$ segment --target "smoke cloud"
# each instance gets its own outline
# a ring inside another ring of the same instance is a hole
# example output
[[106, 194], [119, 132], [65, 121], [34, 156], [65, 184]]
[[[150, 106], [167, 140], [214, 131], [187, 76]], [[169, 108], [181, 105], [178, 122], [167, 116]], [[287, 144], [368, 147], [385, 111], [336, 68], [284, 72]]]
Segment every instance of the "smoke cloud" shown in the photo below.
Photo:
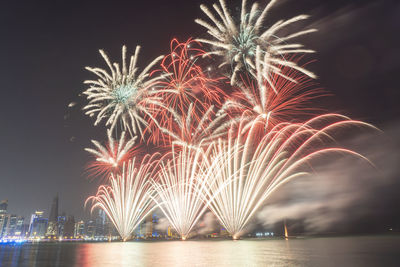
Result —
[[387, 229], [399, 223], [398, 207], [400, 199], [396, 190], [400, 187], [399, 170], [400, 157], [399, 152], [399, 144], [396, 139], [400, 136], [400, 127], [397, 123], [386, 130], [383, 134], [371, 133], [365, 134], [349, 140], [344, 140], [345, 146], [359, 152], [370, 160], [374, 165], [362, 160], [350, 157], [331, 158], [312, 166], [315, 172], [307, 176], [293, 180], [274, 193], [268, 203], [257, 215], [257, 222], [266, 227], [270, 227], [274, 224], [288, 220], [294, 222], [302, 222], [303, 231], [314, 233], [329, 231], [353, 231], [357, 229], [363, 231], [370, 227], [375, 227], [379, 230]]
[[219, 224], [217, 219], [212, 212], [208, 211], [210, 212], [206, 212], [202, 218], [198, 223], [197, 229], [196, 227], [197, 234], [203, 235], [204, 234], [208, 234], [214, 232], [218, 230], [219, 232]]

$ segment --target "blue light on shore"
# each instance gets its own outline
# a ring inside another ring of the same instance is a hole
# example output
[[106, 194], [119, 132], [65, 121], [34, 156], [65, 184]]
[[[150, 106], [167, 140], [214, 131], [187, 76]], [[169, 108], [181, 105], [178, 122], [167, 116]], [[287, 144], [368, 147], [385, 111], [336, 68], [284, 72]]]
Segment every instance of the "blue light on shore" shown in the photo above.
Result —
[[26, 242], [28, 240], [22, 239], [0, 239], [0, 244], [22, 244]]

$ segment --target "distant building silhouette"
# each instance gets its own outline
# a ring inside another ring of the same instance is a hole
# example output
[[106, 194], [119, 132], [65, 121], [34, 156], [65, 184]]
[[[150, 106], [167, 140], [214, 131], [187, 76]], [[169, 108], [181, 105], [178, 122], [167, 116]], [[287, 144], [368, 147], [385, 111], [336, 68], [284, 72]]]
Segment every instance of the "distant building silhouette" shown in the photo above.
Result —
[[67, 216], [67, 218], [64, 226], [63, 237], [66, 239], [70, 239], [74, 238], [75, 230], [75, 221], [74, 216]]

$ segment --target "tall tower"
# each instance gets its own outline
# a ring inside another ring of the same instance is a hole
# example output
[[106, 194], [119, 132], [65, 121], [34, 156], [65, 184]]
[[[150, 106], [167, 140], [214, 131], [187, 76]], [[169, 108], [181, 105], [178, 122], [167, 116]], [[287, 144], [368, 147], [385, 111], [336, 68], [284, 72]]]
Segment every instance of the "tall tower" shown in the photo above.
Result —
[[57, 237], [58, 233], [58, 203], [59, 201], [58, 194], [53, 200], [52, 204], [49, 218], [48, 223], [47, 231], [46, 232], [46, 236], [51, 237]]

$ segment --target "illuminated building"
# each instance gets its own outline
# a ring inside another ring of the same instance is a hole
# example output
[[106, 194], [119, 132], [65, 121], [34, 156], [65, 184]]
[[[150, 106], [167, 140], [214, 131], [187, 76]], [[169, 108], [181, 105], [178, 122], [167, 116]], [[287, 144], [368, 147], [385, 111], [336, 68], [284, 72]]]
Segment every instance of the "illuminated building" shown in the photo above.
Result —
[[8, 219], [7, 222], [3, 236], [10, 237], [14, 237], [15, 235], [16, 228], [17, 224], [17, 215], [8, 215]]
[[75, 228], [74, 237], [77, 238], [81, 238], [85, 236], [85, 225], [84, 221], [79, 221], [75, 223]]
[[58, 234], [58, 194], [53, 200], [51, 207], [50, 215], [49, 217], [47, 230], [46, 232], [46, 236], [51, 237], [56, 237]]
[[146, 238], [159, 237], [160, 235], [157, 230], [155, 226], [158, 222], [158, 218], [156, 214], [151, 215], [151, 214], [145, 218], [137, 227], [134, 232], [134, 235], [138, 238]]
[[4, 200], [0, 202], [0, 238], [2, 238], [5, 233], [8, 220], [7, 211], [8, 204], [8, 200]]
[[171, 238], [173, 238], [177, 237], [176, 231], [174, 230], [172, 226], [168, 226], [167, 232], [167, 236]]
[[24, 222], [24, 217], [18, 217], [17, 219], [15, 231], [14, 236], [17, 237], [25, 237], [26, 233], [26, 228]]
[[106, 236], [107, 236], [107, 231], [106, 226], [107, 216], [103, 209], [97, 209], [96, 212], [94, 220], [95, 222], [95, 237], [98, 238], [102, 238]]
[[101, 209], [98, 209], [94, 211], [93, 215], [92, 220], [94, 223], [94, 235], [90, 235], [95, 239], [100, 240], [109, 239], [110, 236], [119, 234], [115, 233], [115, 228], [105, 212]]
[[31, 219], [31, 221], [29, 229], [29, 237], [32, 238], [42, 238], [45, 236], [47, 228], [48, 220], [45, 218], [43, 218], [43, 211], [36, 211], [35, 214], [32, 214]]
[[59, 215], [57, 219], [58, 232], [58, 236], [61, 237], [64, 235], [64, 227], [66, 222], [66, 218], [67, 218], [65, 214], [66, 213], [62, 213], [62, 215]]
[[221, 227], [220, 230], [220, 234], [218, 234], [222, 237], [226, 237], [229, 236], [229, 232], [223, 227]]
[[8, 201], [9, 200], [2, 200], [0, 203], [0, 214], [5, 214], [7, 213]]
[[146, 219], [139, 223], [139, 224], [135, 230], [133, 234], [134, 236], [135, 234], [136, 238], [145, 238], [146, 236], [147, 229], [146, 226], [146, 221], [147, 217]]
[[0, 215], [0, 238], [4, 237], [6, 235], [6, 231], [8, 223], [10, 216], [11, 215], [3, 213], [1, 214]]
[[86, 223], [86, 230], [85, 228], [86, 236], [89, 238], [94, 238], [95, 234], [96, 226], [94, 221], [92, 220], [91, 220]]
[[158, 215], [154, 213], [152, 216], [152, 237], [166, 237], [167, 235], [167, 231], [165, 230], [161, 230], [157, 228], [157, 224], [159, 223], [159, 219]]

